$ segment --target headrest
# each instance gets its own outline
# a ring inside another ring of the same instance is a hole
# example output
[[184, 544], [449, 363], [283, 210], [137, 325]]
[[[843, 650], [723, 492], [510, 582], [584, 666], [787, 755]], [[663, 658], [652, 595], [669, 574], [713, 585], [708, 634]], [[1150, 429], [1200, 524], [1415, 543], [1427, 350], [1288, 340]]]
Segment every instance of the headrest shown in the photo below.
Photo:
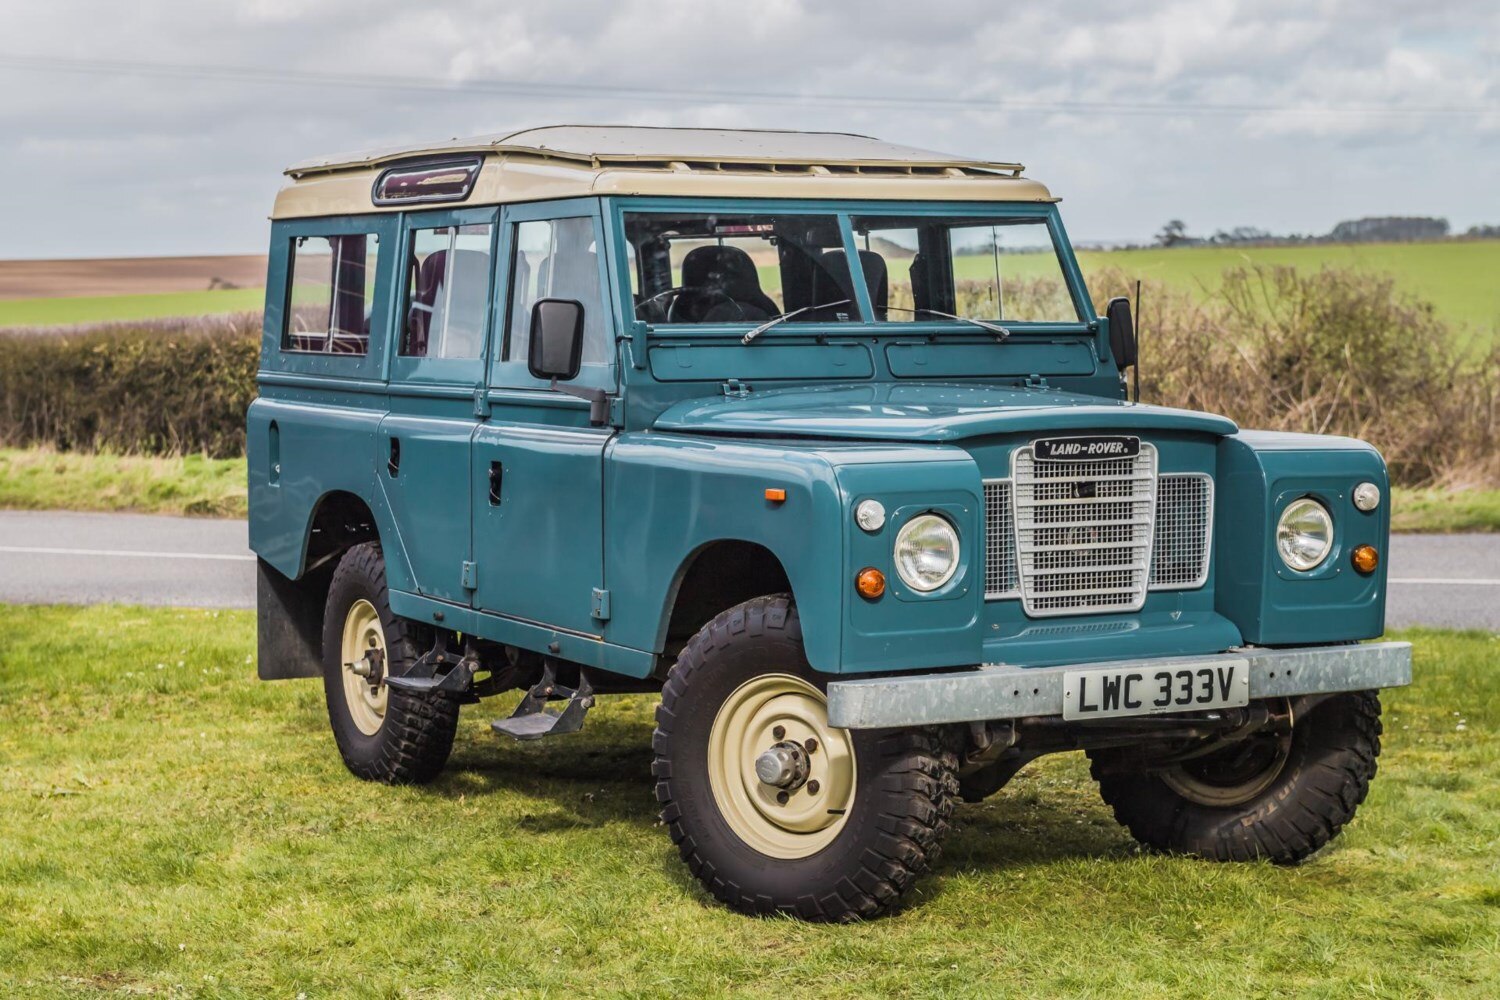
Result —
[[720, 290], [735, 299], [748, 299], [761, 293], [758, 271], [752, 259], [746, 251], [734, 246], [702, 246], [694, 249], [687, 254], [682, 264], [682, 284], [690, 288], [708, 287]]

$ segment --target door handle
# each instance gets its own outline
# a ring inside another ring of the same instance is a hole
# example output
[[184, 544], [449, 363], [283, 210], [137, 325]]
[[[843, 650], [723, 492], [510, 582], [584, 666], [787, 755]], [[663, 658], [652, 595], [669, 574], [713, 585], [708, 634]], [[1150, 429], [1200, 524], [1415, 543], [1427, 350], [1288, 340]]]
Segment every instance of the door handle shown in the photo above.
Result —
[[389, 442], [389, 454], [387, 466], [388, 473], [393, 479], [398, 476], [400, 464], [400, 439], [393, 436]]
[[492, 506], [499, 506], [501, 501], [503, 478], [503, 467], [501, 462], [496, 461], [490, 463], [488, 480], [489, 486], [488, 490], [489, 502]]

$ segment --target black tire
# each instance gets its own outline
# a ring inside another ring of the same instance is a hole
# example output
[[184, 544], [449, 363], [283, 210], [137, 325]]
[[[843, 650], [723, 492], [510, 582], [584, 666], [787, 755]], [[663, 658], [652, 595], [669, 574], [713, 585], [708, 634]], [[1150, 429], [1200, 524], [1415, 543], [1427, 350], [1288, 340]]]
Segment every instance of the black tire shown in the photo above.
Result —
[[427, 783], [440, 773], [450, 755], [457, 726], [459, 703], [443, 696], [418, 696], [388, 687], [384, 720], [373, 736], [363, 732], [355, 722], [346, 698], [341, 657], [341, 640], [347, 614], [356, 601], [366, 600], [375, 608], [384, 636], [387, 655], [386, 672], [403, 673], [431, 641], [430, 631], [419, 624], [392, 615], [389, 605], [383, 556], [378, 542], [357, 544], [343, 555], [332, 577], [325, 607], [323, 638], [324, 684], [330, 723], [344, 764], [358, 778], [390, 784]]
[[1273, 781], [1247, 801], [1229, 805], [1210, 805], [1183, 795], [1158, 773], [1123, 773], [1115, 768], [1116, 758], [1109, 751], [1091, 752], [1092, 770], [1104, 800], [1137, 841], [1153, 849], [1219, 861], [1267, 859], [1279, 864], [1298, 864], [1326, 845], [1352, 817], [1366, 796], [1377, 767], [1381, 736], [1380, 703], [1374, 691], [1336, 695], [1318, 703], [1304, 718], [1295, 718], [1284, 760]]
[[847, 921], [872, 918], [891, 911], [937, 859], [957, 800], [956, 759], [933, 730], [853, 731], [852, 741], [857, 778], [852, 806], [834, 841], [810, 856], [786, 860], [759, 853], [732, 830], [716, 803], [709, 781], [708, 742], [720, 705], [747, 680], [769, 673], [791, 674], [824, 691], [826, 682], [807, 665], [796, 607], [786, 595], [751, 599], [716, 617], [689, 641], [669, 674], [656, 717], [653, 772], [662, 819], [687, 866], [715, 898], [735, 909], [750, 914], [784, 913], [812, 921]]

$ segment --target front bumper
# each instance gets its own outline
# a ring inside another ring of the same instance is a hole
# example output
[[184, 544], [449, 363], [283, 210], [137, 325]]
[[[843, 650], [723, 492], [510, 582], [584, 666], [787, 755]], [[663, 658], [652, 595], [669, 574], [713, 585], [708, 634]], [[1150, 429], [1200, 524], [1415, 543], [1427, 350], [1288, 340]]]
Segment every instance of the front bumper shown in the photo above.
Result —
[[1251, 700], [1312, 694], [1345, 692], [1404, 686], [1411, 682], [1411, 643], [1381, 642], [1368, 644], [1274, 649], [1250, 647], [1207, 656], [1100, 662], [1029, 668], [1004, 665], [985, 665], [972, 671], [883, 677], [830, 682], [827, 693], [830, 725], [848, 729], [886, 728], [1042, 716], [1059, 716], [1063, 714], [1064, 674], [1073, 670], [1103, 668], [1215, 666], [1239, 663], [1248, 666]]

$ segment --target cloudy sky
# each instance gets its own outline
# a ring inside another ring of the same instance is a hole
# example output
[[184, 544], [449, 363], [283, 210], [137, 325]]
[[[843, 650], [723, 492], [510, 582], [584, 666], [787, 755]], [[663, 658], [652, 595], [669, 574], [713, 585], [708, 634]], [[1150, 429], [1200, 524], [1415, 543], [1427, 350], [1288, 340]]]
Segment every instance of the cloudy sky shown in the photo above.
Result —
[[516, 4], [492, 0], [6, 0], [0, 66], [0, 258], [260, 252], [282, 166], [321, 152], [562, 122], [849, 130], [962, 154], [1017, 160], [1064, 198], [1065, 219], [1077, 240], [1145, 240], [1170, 217], [1186, 220], [1194, 233], [1247, 224], [1277, 231], [1324, 232], [1340, 219], [1380, 214], [1442, 214], [1458, 228], [1500, 221], [1500, 4], [1490, 0], [1060, 0], [1031, 4], [793, 0], [628, 0]]

